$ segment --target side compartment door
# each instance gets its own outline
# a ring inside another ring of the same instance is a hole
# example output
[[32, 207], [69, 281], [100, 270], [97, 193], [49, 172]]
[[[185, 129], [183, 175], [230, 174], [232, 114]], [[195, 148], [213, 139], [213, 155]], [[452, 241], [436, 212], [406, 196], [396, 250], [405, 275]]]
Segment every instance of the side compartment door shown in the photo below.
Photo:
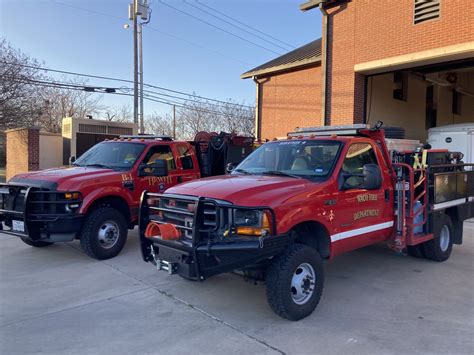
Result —
[[[390, 202], [390, 192], [385, 190], [387, 176], [384, 162], [380, 162], [371, 143], [367, 142], [357, 142], [350, 145], [345, 155], [342, 166], [338, 174], [339, 191], [337, 195], [337, 202], [334, 219], [335, 234], [331, 236], [334, 254], [338, 254], [359, 248], [385, 240], [390, 235], [393, 225], [392, 208]], [[353, 176], [353, 174], [362, 175], [365, 164], [376, 164], [380, 170], [381, 178], [380, 187], [368, 189], [364, 186], [364, 178], [360, 176]]]

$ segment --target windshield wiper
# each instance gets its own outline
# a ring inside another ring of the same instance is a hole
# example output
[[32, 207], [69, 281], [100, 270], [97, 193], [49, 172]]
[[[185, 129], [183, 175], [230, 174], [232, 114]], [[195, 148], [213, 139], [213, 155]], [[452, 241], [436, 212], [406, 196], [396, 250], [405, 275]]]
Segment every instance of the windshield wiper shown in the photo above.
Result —
[[94, 163], [96, 164], [87, 164], [82, 166], [87, 167], [95, 167], [108, 169], [112, 169], [111, 167], [98, 163]]
[[247, 175], [254, 175], [254, 173], [252, 173], [246, 170], [242, 169], [238, 168], [240, 169], [236, 169], [233, 171], [237, 172]]
[[267, 171], [261, 172], [262, 175], [270, 175], [281, 176], [290, 177], [300, 179], [303, 177], [296, 175], [287, 173], [280, 171], [272, 170]]

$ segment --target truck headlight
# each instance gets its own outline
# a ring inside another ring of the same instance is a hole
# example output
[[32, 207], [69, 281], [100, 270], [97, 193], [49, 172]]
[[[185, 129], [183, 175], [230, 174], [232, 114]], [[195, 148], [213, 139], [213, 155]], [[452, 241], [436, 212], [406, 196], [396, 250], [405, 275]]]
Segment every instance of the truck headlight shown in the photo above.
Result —
[[234, 220], [235, 230], [236, 234], [240, 235], [255, 236], [265, 236], [271, 233], [271, 216], [270, 212], [266, 211], [259, 210], [255, 210], [235, 209], [234, 212]]
[[74, 191], [72, 192], [67, 192], [63, 193], [62, 198], [65, 200], [70, 201], [70, 202], [64, 205], [65, 211], [65, 212], [69, 213], [73, 213], [77, 211], [81, 204], [82, 200], [82, 194], [79, 192]]

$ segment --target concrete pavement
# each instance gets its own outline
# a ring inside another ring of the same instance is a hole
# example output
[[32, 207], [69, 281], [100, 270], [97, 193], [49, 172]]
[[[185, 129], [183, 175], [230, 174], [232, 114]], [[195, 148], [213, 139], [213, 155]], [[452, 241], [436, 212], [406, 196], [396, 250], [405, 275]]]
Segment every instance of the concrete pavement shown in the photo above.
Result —
[[247, 282], [236, 274], [219, 275], [202, 283], [188, 281], [156, 271], [152, 266], [141, 261], [136, 230], [132, 232], [123, 253], [114, 259], [101, 262], [90, 259], [81, 252], [79, 243], [58, 244], [47, 248], [31, 248], [15, 238], [0, 234], [0, 354], [42, 353], [93, 354], [187, 354], [191, 353], [232, 354], [254, 353], [323, 354], [351, 353], [360, 354], [431, 353], [474, 354], [474, 220], [465, 223], [464, 246], [455, 246], [450, 260], [443, 263], [395, 255], [383, 246], [374, 246], [341, 256], [326, 266], [327, 276], [321, 304], [311, 316], [299, 322], [289, 322], [273, 314], [266, 302], [264, 283]]

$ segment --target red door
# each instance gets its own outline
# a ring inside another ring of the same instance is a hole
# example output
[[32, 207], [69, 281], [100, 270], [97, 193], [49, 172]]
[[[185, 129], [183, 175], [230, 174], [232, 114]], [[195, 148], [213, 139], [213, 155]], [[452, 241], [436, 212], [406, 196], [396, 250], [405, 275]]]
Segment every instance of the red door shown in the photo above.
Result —
[[[155, 145], [149, 148], [144, 157], [138, 166], [145, 166], [151, 164], [157, 160], [166, 160], [168, 165], [168, 176], [152, 176], [154, 175], [139, 176], [139, 169], [137, 169], [136, 177], [135, 178], [136, 182], [135, 186], [136, 190], [139, 195], [145, 190], [152, 192], [164, 192], [166, 189], [179, 183], [178, 174], [179, 170], [177, 167], [175, 156], [173, 153], [172, 148], [170, 144], [158, 144], [160, 145]], [[150, 174], [152, 170], [144, 170]]]
[[[334, 211], [334, 222], [335, 230], [331, 238], [334, 253], [338, 254], [382, 241], [390, 236], [393, 225], [393, 208], [391, 198], [391, 191], [387, 189], [389, 182], [387, 169], [380, 155], [378, 159], [375, 149], [370, 142], [358, 142], [350, 145], [346, 151], [342, 166], [339, 172], [339, 190], [336, 198], [337, 202]], [[344, 180], [342, 174], [362, 174], [364, 164], [377, 164], [381, 170], [384, 181], [379, 189], [369, 190], [363, 187], [363, 178], [354, 176]]]

